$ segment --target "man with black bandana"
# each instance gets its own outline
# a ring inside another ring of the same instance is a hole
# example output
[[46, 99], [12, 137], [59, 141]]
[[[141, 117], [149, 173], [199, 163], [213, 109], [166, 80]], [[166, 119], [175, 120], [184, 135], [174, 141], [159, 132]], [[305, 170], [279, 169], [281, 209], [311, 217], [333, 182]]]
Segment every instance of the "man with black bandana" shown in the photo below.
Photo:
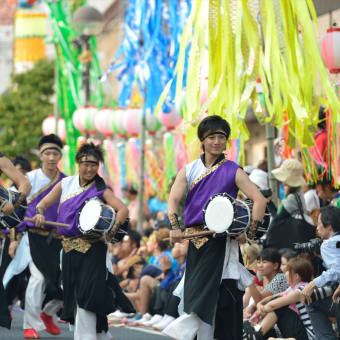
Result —
[[[197, 333], [197, 340], [238, 340], [242, 338], [242, 298], [245, 287], [251, 284], [252, 277], [239, 261], [239, 250], [238, 241], [241, 242], [241, 237], [235, 239], [225, 235], [224, 237], [199, 237], [190, 240], [187, 258], [186, 271], [183, 280], [184, 291], [183, 295], [184, 305], [184, 314], [169, 325], [163, 332], [179, 340], [193, 339]], [[222, 117], [216, 115], [207, 117], [201, 121], [198, 127], [198, 137], [202, 143], [203, 155], [180, 170], [171, 189], [168, 202], [168, 213], [172, 229], [170, 236], [172, 243], [180, 240], [183, 232], [193, 233], [201, 231], [204, 227], [203, 216], [203, 210], [210, 198], [217, 194], [226, 193], [235, 199], [239, 189], [254, 202], [250, 227], [248, 236], [253, 237], [258, 223], [264, 215], [266, 204], [266, 200], [241, 168], [235, 163], [226, 159], [224, 153], [230, 133], [230, 126]], [[184, 227], [180, 226], [178, 219], [178, 206], [185, 191], [187, 191], [183, 217]]]
[[[60, 287], [60, 263], [61, 237], [57, 234], [56, 229], [47, 227], [43, 229], [37, 227], [33, 222], [24, 221], [16, 228], [20, 232], [27, 231], [21, 241], [25, 245], [28, 237], [29, 251], [31, 258], [29, 264], [29, 268], [31, 275], [27, 286], [25, 298], [24, 325], [24, 338], [29, 339], [34, 339], [39, 338], [39, 331], [44, 330], [54, 335], [60, 334], [60, 329], [53, 321], [53, 316], [62, 306], [62, 291]], [[61, 151], [63, 144], [59, 137], [53, 134], [41, 137], [38, 145], [40, 153], [41, 168], [28, 172], [27, 176], [32, 187], [32, 189], [27, 198], [28, 206], [25, 217], [31, 218], [35, 215], [37, 205], [54, 187], [58, 183], [66, 176], [58, 170], [58, 164], [62, 155]], [[48, 221], [56, 221], [57, 215], [58, 201], [46, 212]], [[42, 310], [43, 302], [47, 302]]]
[[[15, 207], [24, 201], [26, 197], [29, 193], [31, 189], [31, 185], [25, 176], [19, 171], [15, 167], [1, 152], [0, 154], [0, 173], [3, 173], [14, 182], [20, 192], [20, 196], [18, 201], [15, 206], [9, 202], [2, 202], [4, 203], [1, 209], [1, 212], [6, 215], [10, 214], [14, 211]], [[2, 277], [0, 277], [0, 326], [10, 328], [11, 322], [10, 314], [9, 313], [7, 303], [3, 286], [2, 281]]]
[[[125, 312], [134, 311], [132, 306], [122, 292], [117, 282], [106, 266], [107, 246], [103, 238], [86, 238], [80, 231], [78, 227], [79, 214], [83, 207], [85, 202], [94, 198], [98, 198], [113, 208], [116, 212], [114, 225], [106, 237], [106, 241], [112, 240], [116, 232], [125, 221], [128, 215], [128, 209], [113, 193], [111, 189], [107, 187], [103, 179], [98, 175], [99, 163], [103, 161], [103, 156], [100, 148], [91, 143], [82, 145], [76, 155], [76, 161], [79, 166], [79, 176], [71, 176], [64, 179], [38, 204], [35, 219], [36, 224], [40, 226], [44, 225], [45, 219], [44, 215], [49, 206], [60, 200], [58, 222], [70, 224], [69, 228], [58, 228], [58, 232], [63, 236], [62, 276], [64, 292], [64, 305], [62, 319], [75, 324], [74, 340], [111, 340], [112, 336], [108, 331], [107, 314], [113, 312], [117, 306], [131, 308]], [[77, 312], [74, 320], [74, 311]]]

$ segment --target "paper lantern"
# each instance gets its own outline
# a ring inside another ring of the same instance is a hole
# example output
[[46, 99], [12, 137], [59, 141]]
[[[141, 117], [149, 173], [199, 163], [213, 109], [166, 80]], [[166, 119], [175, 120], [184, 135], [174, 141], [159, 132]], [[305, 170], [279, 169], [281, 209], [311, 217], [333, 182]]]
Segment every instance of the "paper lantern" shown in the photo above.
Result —
[[62, 141], [66, 141], [66, 127], [64, 119], [59, 119], [57, 129], [56, 126], [56, 121], [55, 116], [51, 115], [44, 119], [44, 120], [42, 124], [42, 130], [44, 135], [55, 133], [60, 137]]
[[87, 115], [86, 114], [87, 109], [84, 107], [80, 107], [74, 112], [72, 117], [72, 121], [74, 125], [81, 133], [85, 133], [84, 120], [83, 116]]
[[160, 117], [160, 119], [163, 124], [166, 128], [167, 130], [171, 130], [175, 128], [181, 123], [182, 119], [182, 118], [176, 109], [177, 108], [173, 108], [169, 113], [161, 112]]
[[125, 121], [124, 117], [126, 113], [126, 110], [120, 109], [116, 109], [118, 110], [115, 110], [111, 119], [111, 127], [113, 130], [118, 136], [123, 138], [127, 136], [128, 135], [128, 131], [126, 130]]
[[93, 106], [91, 106], [86, 108], [86, 113], [84, 117], [84, 125], [85, 131], [87, 131], [90, 135], [95, 134], [96, 131], [95, 126], [95, 118], [98, 113], [99, 112], [97, 108]]
[[111, 117], [113, 114], [113, 110], [109, 108], [104, 108], [98, 112], [95, 117], [95, 125], [96, 129], [106, 137], [111, 137], [113, 134], [113, 130], [111, 127], [110, 120], [111, 122]]
[[91, 106], [89, 107], [81, 107], [76, 110], [73, 115], [72, 120], [75, 127], [82, 133], [88, 132], [90, 135], [95, 133], [96, 132], [95, 127], [95, 119], [97, 112], [98, 114], [98, 110], [95, 106]]
[[340, 28], [338, 27], [328, 28], [326, 35], [323, 37], [321, 47], [321, 54], [324, 62], [327, 68], [329, 69], [330, 73], [340, 73]]
[[154, 113], [153, 115], [149, 109], [146, 113], [145, 119], [146, 121], [146, 130], [147, 130], [149, 134], [155, 134], [161, 127], [162, 126], [161, 123], [158, 118]]
[[125, 127], [127, 131], [130, 136], [135, 137], [141, 132], [142, 128], [142, 110], [138, 108], [131, 108], [127, 109], [124, 115], [124, 119]]

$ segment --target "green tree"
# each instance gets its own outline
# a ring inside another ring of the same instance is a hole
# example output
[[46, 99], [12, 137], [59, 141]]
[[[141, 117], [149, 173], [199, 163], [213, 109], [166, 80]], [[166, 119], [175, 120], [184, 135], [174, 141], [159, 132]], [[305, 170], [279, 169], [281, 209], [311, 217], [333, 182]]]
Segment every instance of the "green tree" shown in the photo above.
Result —
[[51, 98], [54, 93], [54, 62], [43, 59], [35, 63], [32, 69], [24, 73], [12, 75], [11, 84], [5, 93], [0, 96], [0, 151], [4, 153], [7, 157], [12, 158], [19, 154], [23, 154], [31, 160], [37, 160], [36, 155], [34, 152], [37, 148], [38, 141], [42, 134], [42, 120], [54, 111], [51, 102]]

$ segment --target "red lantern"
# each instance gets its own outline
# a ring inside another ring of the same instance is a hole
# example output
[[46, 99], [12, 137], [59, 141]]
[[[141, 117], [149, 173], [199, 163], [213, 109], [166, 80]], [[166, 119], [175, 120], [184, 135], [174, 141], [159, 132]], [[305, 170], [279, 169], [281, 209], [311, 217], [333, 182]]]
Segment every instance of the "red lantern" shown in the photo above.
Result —
[[181, 123], [182, 119], [182, 118], [175, 108], [174, 108], [168, 113], [161, 112], [160, 117], [160, 119], [163, 124], [166, 128], [167, 130], [171, 130], [174, 129]]
[[321, 54], [324, 62], [327, 68], [329, 69], [330, 73], [340, 73], [340, 28], [338, 27], [328, 28], [326, 35], [323, 37], [321, 47]]

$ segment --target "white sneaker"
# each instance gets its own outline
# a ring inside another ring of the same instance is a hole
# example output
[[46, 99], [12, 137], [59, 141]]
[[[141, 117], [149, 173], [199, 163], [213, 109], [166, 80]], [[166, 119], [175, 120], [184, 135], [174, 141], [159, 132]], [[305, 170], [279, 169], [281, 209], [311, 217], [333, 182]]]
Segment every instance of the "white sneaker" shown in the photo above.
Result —
[[179, 340], [193, 340], [197, 333], [200, 325], [200, 321], [198, 317], [193, 313], [189, 314], [184, 314], [179, 317], [169, 324], [162, 332], [164, 334], [172, 338]]
[[159, 322], [163, 317], [162, 315], [156, 314], [148, 321], [144, 322], [143, 321], [143, 326], [149, 327]]
[[155, 330], [159, 331], [163, 331], [171, 322], [175, 320], [175, 318], [169, 315], [165, 314], [163, 318], [157, 323], [152, 325], [152, 328]]
[[108, 315], [111, 317], [114, 317], [118, 319], [120, 318], [127, 317], [128, 315], [128, 313], [121, 312], [120, 310], [116, 310], [116, 311]]
[[144, 322], [149, 321], [152, 317], [152, 315], [148, 313], [145, 313], [140, 320], [137, 320], [136, 324], [139, 325], [143, 325]]

